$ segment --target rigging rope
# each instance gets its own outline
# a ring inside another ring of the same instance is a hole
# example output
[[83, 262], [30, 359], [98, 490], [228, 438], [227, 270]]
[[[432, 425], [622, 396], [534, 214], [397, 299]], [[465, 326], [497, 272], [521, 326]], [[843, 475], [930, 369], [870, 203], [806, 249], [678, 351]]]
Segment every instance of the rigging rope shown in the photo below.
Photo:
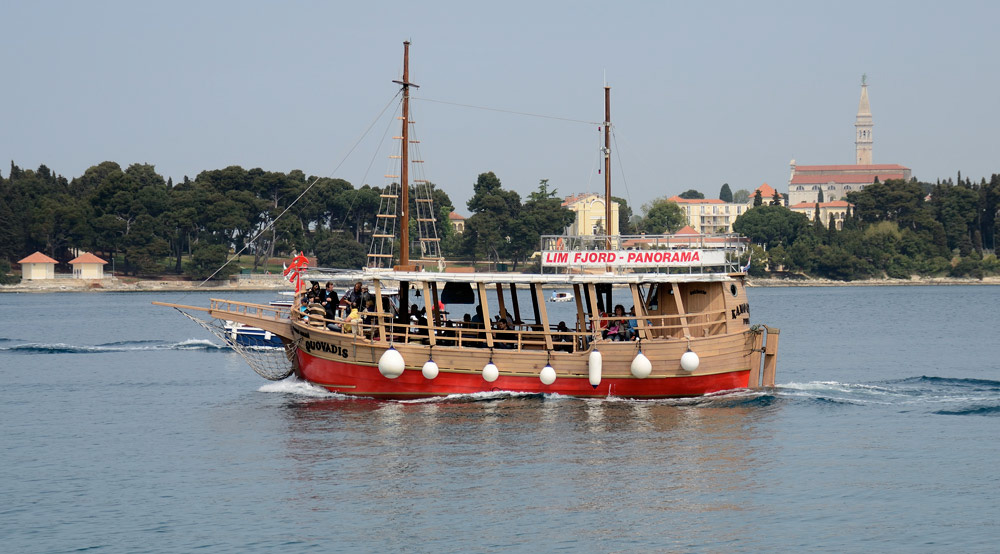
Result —
[[600, 122], [588, 121], [569, 118], [509, 110], [451, 102], [420, 97], [411, 97], [412, 100], [418, 100], [426, 102], [438, 103], [443, 104], [476, 109], [534, 117], [564, 121], [591, 125], [600, 124]]
[[[355, 190], [350, 204], [348, 210], [344, 212], [342, 221], [338, 230], [343, 231], [347, 224], [347, 218], [360, 195], [360, 190], [364, 185], [368, 175], [374, 163], [380, 152], [380, 148], [376, 148], [361, 180], [358, 186]], [[379, 142], [379, 145], [383, 144], [387, 135], [392, 127], [394, 120], [390, 118], [387, 123], [385, 130]], [[386, 112], [384, 108], [379, 117]], [[400, 96], [398, 92], [396, 96]]]
[[[630, 194], [624, 169], [624, 164], [623, 157], [621, 154], [621, 150], [617, 142], [617, 137], [615, 131], [615, 126], [611, 126], [611, 130], [612, 138], [614, 143], [616, 152], [618, 152], [618, 156], [616, 158], [618, 162], [618, 167], [621, 174], [626, 194], [626, 199], [630, 206], [632, 205]], [[622, 226], [620, 216], [619, 219], [619, 232]]]
[[[196, 286], [196, 288], [201, 287], [215, 276], [226, 266], [241, 255], [251, 244], [255, 243], [257, 239], [274, 226], [279, 219], [283, 216], [306, 194], [323, 178], [317, 176], [316, 179], [310, 184], [276, 217], [263, 229], [259, 232], [236, 253], [232, 256], [208, 277]], [[353, 152], [378, 121], [402, 91], [398, 91], [383, 108], [378, 115], [359, 137], [337, 165], [326, 178], [331, 178]]]

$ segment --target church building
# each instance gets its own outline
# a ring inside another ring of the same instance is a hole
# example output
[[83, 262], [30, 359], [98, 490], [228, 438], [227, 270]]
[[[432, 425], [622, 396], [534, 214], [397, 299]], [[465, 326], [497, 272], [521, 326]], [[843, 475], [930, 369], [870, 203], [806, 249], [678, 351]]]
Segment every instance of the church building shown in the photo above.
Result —
[[846, 198], [848, 192], [861, 190], [878, 178], [880, 182], [892, 179], [910, 180], [912, 170], [899, 164], [873, 164], [873, 124], [868, 95], [866, 80], [863, 76], [859, 105], [855, 123], [856, 133], [856, 146], [855, 165], [796, 165], [795, 159], [791, 161], [791, 175], [789, 181], [788, 203], [793, 206], [804, 202], [813, 203], [821, 200], [825, 202], [838, 201]]

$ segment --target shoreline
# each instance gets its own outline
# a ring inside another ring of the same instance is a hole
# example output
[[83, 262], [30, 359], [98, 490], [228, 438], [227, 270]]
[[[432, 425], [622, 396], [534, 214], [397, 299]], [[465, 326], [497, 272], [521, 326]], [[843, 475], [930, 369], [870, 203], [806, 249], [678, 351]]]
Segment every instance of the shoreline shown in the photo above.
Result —
[[[206, 283], [170, 280], [131, 280], [127, 282], [116, 279], [90, 280], [63, 279], [33, 281], [11, 285], [0, 285], [0, 293], [60, 293], [64, 292], [83, 293], [118, 292], [176, 292], [215, 291], [222, 292], [245, 291], [289, 291], [293, 288], [284, 281], [210, 282]], [[968, 278], [948, 278], [876, 279], [849, 281], [840, 281], [820, 279], [747, 278], [747, 286], [765, 288], [794, 287], [912, 286], [1000, 285], [1000, 275], [982, 279]]]

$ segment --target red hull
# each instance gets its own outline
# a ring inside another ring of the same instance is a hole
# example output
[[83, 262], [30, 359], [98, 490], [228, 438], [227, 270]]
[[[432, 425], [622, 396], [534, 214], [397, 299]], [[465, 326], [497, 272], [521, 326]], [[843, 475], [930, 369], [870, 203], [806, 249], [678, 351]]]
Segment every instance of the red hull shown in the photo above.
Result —
[[516, 376], [502, 375], [492, 383], [485, 381], [480, 373], [442, 371], [434, 380], [427, 380], [418, 368], [409, 368], [397, 379], [388, 379], [381, 374], [377, 367], [319, 358], [299, 349], [297, 354], [298, 360], [297, 375], [304, 380], [338, 393], [381, 398], [406, 399], [497, 391], [532, 393], [560, 394], [581, 397], [594, 397], [661, 398], [699, 396], [721, 391], [748, 387], [750, 370], [741, 370], [703, 375], [652, 377], [646, 379], [605, 377], [596, 388], [591, 386], [587, 377], [560, 377], [550, 385], [544, 385], [537, 376]]

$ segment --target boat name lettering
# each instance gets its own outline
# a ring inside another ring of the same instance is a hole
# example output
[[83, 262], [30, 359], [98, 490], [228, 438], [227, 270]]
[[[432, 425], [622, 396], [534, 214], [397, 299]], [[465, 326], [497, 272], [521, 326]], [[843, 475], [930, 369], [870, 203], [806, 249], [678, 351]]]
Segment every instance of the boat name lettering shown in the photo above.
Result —
[[590, 266], [645, 267], [691, 266], [698, 265], [722, 265], [725, 261], [725, 253], [721, 251], [689, 249], [677, 250], [629, 250], [607, 251], [598, 250], [569, 252], [561, 251], [543, 251], [542, 256], [542, 262], [544, 266], [551, 267]]
[[311, 340], [305, 342], [305, 347], [307, 351], [321, 351], [338, 355], [345, 359], [348, 357], [348, 353], [347, 349], [340, 346], [318, 341]]
[[747, 313], [749, 313], [749, 303], [744, 303], [739, 305], [735, 308], [731, 310], [732, 319], [737, 319], [737, 316]]

